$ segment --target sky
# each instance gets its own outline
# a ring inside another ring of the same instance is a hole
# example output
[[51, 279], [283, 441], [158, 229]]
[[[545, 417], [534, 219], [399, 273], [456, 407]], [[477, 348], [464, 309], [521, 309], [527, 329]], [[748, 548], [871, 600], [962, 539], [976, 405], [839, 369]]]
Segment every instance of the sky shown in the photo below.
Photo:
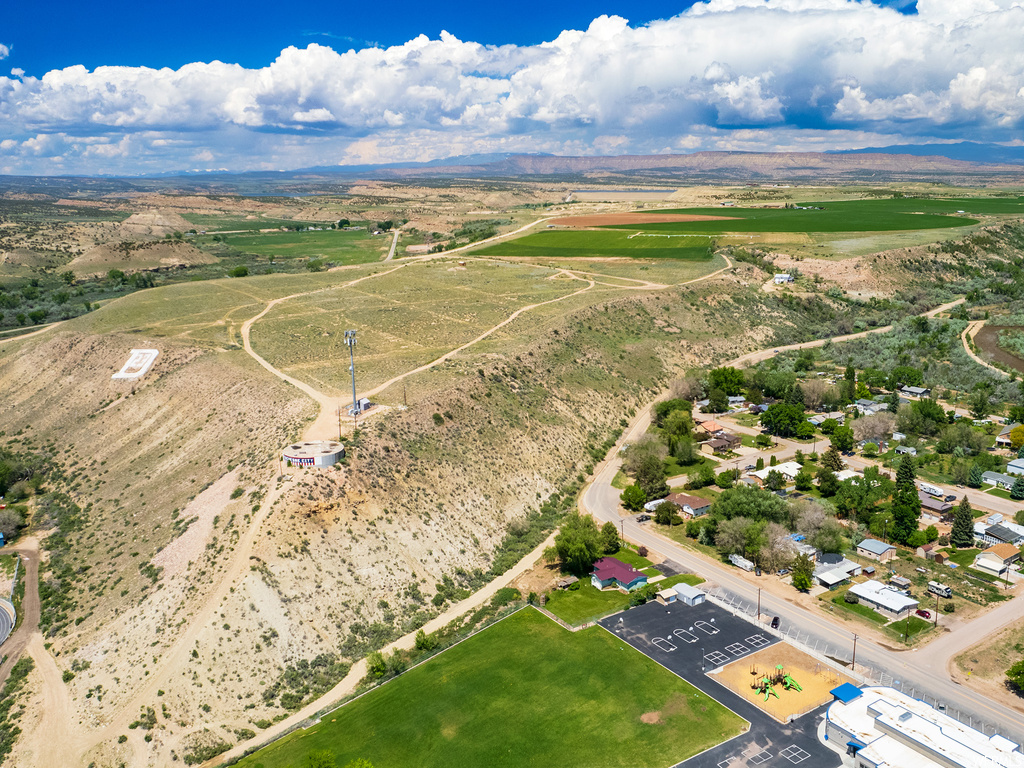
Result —
[[0, 174], [138, 174], [184, 170], [268, 170], [352, 164], [421, 161], [478, 153], [529, 152], [574, 155], [681, 153], [705, 150], [818, 151], [907, 143], [970, 141], [1021, 144], [1024, 133], [1024, 0], [708, 0], [704, 2], [567, 2], [525, 6], [477, 2], [356, 4], [312, 0], [158, 4], [110, 0], [97, 4], [55, 0], [44, 7], [10, 3], [0, 15]]

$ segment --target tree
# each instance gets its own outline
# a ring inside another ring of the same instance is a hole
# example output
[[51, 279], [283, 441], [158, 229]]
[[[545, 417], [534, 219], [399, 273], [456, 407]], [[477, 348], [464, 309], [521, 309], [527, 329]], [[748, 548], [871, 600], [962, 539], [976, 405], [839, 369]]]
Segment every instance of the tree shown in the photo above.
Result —
[[728, 399], [725, 391], [719, 388], [715, 388], [710, 391], [708, 398], [708, 403], [706, 410], [712, 413], [723, 413], [728, 410]]
[[1020, 691], [1024, 691], [1024, 659], [1012, 665], [1006, 672], [1007, 681]]
[[891, 436], [895, 425], [895, 413], [880, 412], [865, 416], [854, 421], [851, 426], [854, 432], [854, 436], [857, 441], [870, 441], [876, 443]]
[[785, 478], [781, 473], [775, 470], [770, 470], [765, 481], [765, 488], [770, 491], [778, 491], [785, 487]]
[[363, 758], [358, 758], [346, 764], [345, 768], [374, 768], [371, 762]]
[[582, 515], [577, 512], [566, 517], [555, 540], [555, 548], [561, 561], [569, 572], [579, 576], [589, 573], [594, 563], [599, 557], [601, 549], [598, 529], [592, 517]]
[[781, 568], [789, 565], [793, 556], [792, 541], [789, 536], [789, 531], [782, 525], [775, 523], [768, 523], [764, 530], [763, 538], [764, 542], [760, 550], [760, 566], [768, 571], [774, 572]]
[[665, 481], [664, 461], [667, 451], [665, 446], [653, 436], [648, 435], [628, 447], [623, 454], [623, 470], [635, 478], [636, 484], [642, 488], [648, 499], [659, 498], [665, 495], [668, 491]]
[[838, 421], [833, 418], [828, 418], [823, 421], [820, 426], [821, 432], [826, 436], [834, 434], [835, 430], [840, 426]]
[[845, 426], [837, 427], [830, 439], [830, 443], [832, 447], [839, 451], [848, 452], [852, 450], [854, 445], [854, 434], [852, 428]]
[[58, 274], [59, 279], [67, 285], [73, 285], [75, 281], [75, 275], [73, 271], [64, 271]]
[[123, 285], [127, 279], [125, 273], [118, 269], [112, 269], [108, 271], [107, 276], [111, 281], [118, 285]]
[[807, 554], [801, 552], [794, 560], [792, 566], [792, 583], [795, 588], [800, 591], [806, 591], [810, 589], [813, 583], [814, 563]]
[[994, 389], [991, 383], [987, 381], [982, 381], [975, 386], [975, 391], [970, 400], [970, 413], [974, 418], [979, 420], [984, 419], [989, 415], [991, 407], [991, 400]]
[[725, 366], [711, 370], [709, 374], [709, 384], [712, 389], [720, 389], [724, 391], [726, 395], [731, 396], [739, 395], [743, 391], [746, 382], [742, 371], [732, 367]]
[[723, 520], [718, 524], [715, 536], [715, 545], [723, 555], [745, 552], [748, 529], [754, 525], [754, 521], [746, 517], [737, 517], [727, 520]]
[[797, 405], [802, 408], [805, 406], [803, 389], [799, 383], [795, 383], [787, 395], [785, 402], [792, 405]]
[[620, 547], [620, 543], [619, 532], [613, 522], [608, 521], [600, 528], [600, 545], [604, 554], [612, 554], [618, 551]]
[[25, 524], [24, 517], [20, 511], [11, 505], [4, 509], [0, 509], [0, 531], [8, 544], [12, 543], [20, 533]]
[[822, 552], [831, 553], [841, 553], [845, 547], [844, 528], [839, 521], [831, 517], [826, 517], [819, 528], [809, 539], [811, 544]]
[[693, 421], [689, 410], [674, 410], [663, 421], [663, 432], [671, 438], [680, 438], [689, 436], [693, 427]]
[[1011, 448], [1019, 453], [1024, 451], [1024, 426], [1019, 425], [1010, 430], [1009, 436], [1011, 443]]
[[231, 270], [229, 273], [230, 276], [235, 278], [244, 277], [248, 276], [249, 272], [248, 267], [244, 265], [239, 265]]
[[800, 470], [795, 477], [795, 486], [798, 491], [810, 491], [813, 487], [813, 477], [810, 471], [805, 468]]
[[764, 460], [762, 456], [758, 456], [755, 466], [755, 470], [758, 471], [764, 468]]
[[688, 466], [697, 462], [699, 455], [695, 448], [693, 440], [688, 438], [682, 438], [675, 441], [672, 452], [673, 457], [676, 459], [677, 463], [683, 466]]
[[1023, 446], [1018, 450], [1017, 457], [1018, 458], [1024, 458], [1024, 446]]
[[878, 455], [878, 450], [879, 446], [872, 442], [869, 442], [864, 445], [863, 451], [863, 455], [868, 458], [872, 458]]
[[304, 768], [336, 768], [335, 755], [329, 750], [315, 750], [307, 754]]
[[840, 472], [845, 468], [845, 464], [836, 446], [833, 445], [822, 455], [821, 462], [822, 467], [827, 468], [835, 472]]
[[802, 407], [796, 405], [781, 403], [774, 403], [760, 417], [761, 425], [770, 433], [778, 436], [787, 437], [794, 435], [800, 423], [806, 421]]
[[898, 389], [902, 386], [921, 386], [923, 383], [923, 371], [909, 366], [898, 366], [893, 368], [889, 375], [889, 387], [894, 390]]
[[802, 439], [809, 439], [813, 437], [815, 432], [813, 425], [805, 420], [797, 425], [795, 437]]
[[736, 473], [732, 468], [716, 474], [715, 483], [720, 489], [730, 489], [735, 485]]
[[896, 485], [891, 505], [893, 516], [893, 529], [892, 536], [897, 542], [906, 543], [913, 532], [917, 530], [917, 524], [920, 514], [921, 506], [915, 482], [916, 475], [914, 458], [908, 455], [903, 458], [898, 467], [896, 479]]
[[937, 527], [933, 525], [929, 525], [924, 532], [927, 542], [930, 543], [935, 542], [939, 537], [939, 533]]
[[654, 424], [659, 427], [663, 427], [666, 419], [670, 414], [680, 411], [688, 415], [692, 408], [692, 403], [688, 400], [680, 398], [673, 398], [655, 403], [652, 410]]
[[1014, 500], [1024, 500], [1024, 476], [1017, 476], [1010, 490], [1010, 497]]
[[654, 517], [655, 522], [661, 525], [676, 525], [681, 524], [683, 520], [679, 513], [679, 507], [671, 502], [664, 502], [656, 507]]
[[635, 512], [639, 512], [647, 501], [647, 497], [643, 490], [637, 484], [633, 484], [626, 487], [620, 495], [620, 499], [626, 509]]
[[836, 495], [841, 484], [834, 472], [829, 466], [822, 466], [816, 473], [819, 489], [822, 496], [827, 498]]
[[742, 485], [722, 492], [712, 505], [711, 515], [717, 520], [730, 519], [736, 517], [747, 517], [759, 521], [763, 520], [773, 522], [784, 523], [789, 517], [788, 507], [785, 501], [774, 494], [752, 486]]
[[983, 482], [983, 472], [980, 466], [975, 462], [971, 467], [968, 479], [967, 485], [972, 488], [980, 488]]

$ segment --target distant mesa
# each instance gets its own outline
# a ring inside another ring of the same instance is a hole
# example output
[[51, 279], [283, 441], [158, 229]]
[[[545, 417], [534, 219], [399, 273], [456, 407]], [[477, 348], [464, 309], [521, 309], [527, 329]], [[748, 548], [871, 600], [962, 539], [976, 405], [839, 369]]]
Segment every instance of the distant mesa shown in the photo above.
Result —
[[334, 441], [307, 441], [293, 444], [284, 450], [282, 458], [288, 466], [300, 466], [327, 467], [335, 464], [345, 456], [345, 448], [341, 443]]
[[69, 267], [78, 276], [105, 275], [112, 269], [118, 269], [125, 272], [168, 269], [187, 266], [216, 263], [216, 258], [186, 242], [165, 240], [153, 242], [124, 242], [97, 246], [87, 251], [69, 263]]

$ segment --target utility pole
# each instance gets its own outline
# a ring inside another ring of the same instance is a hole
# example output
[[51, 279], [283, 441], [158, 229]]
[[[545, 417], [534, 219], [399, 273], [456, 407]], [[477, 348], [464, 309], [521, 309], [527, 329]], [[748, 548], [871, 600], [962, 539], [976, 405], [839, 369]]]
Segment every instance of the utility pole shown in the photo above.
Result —
[[761, 610], [760, 611], [761, 599], [761, 588], [758, 588], [758, 594], [757, 613], [757, 617], [756, 621], [759, 622]]
[[357, 427], [358, 421], [358, 405], [356, 391], [356, 387], [354, 363], [354, 349], [356, 345], [356, 330], [346, 330], [344, 333], [344, 340], [350, 351], [350, 369], [352, 385], [354, 426]]
[[856, 652], [856, 648], [858, 636], [859, 635], [855, 634], [853, 636], [854, 639], [853, 644], [853, 654], [851, 664], [851, 671], [855, 671]]

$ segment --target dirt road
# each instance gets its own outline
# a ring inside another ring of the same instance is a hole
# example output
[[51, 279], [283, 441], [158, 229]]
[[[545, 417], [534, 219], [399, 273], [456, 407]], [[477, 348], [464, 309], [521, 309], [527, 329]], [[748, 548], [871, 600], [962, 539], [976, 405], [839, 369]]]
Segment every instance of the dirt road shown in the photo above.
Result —
[[986, 324], [984, 320], [969, 323], [961, 335], [962, 344], [966, 353], [976, 362], [1005, 378], [1009, 375], [1007, 373], [985, 361], [972, 350], [969, 342], [973, 339], [975, 334]]
[[0, 653], [8, 657], [0, 667], [0, 689], [8, 678], [12, 667], [17, 662], [27, 645], [32, 633], [37, 632], [40, 616], [40, 604], [38, 586], [39, 542], [34, 538], [27, 538], [11, 551], [20, 555], [22, 559], [22, 571], [19, 577], [25, 581], [25, 593], [21, 607], [20, 624], [0, 648]]

